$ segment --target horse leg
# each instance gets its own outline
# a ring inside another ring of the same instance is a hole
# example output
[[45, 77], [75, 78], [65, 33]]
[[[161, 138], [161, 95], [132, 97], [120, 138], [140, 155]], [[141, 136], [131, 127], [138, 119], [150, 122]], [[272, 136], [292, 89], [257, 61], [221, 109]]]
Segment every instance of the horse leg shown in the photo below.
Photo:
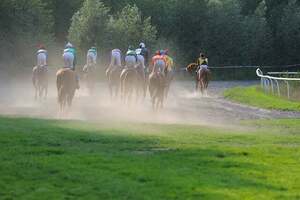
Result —
[[34, 86], [35, 88], [35, 100], [37, 100], [38, 94], [38, 89], [36, 85]]
[[204, 94], [204, 84], [202, 79], [200, 81], [200, 85], [202, 97]]
[[39, 85], [38, 88], [38, 92], [39, 100], [43, 99], [42, 98], [43, 91], [41, 90], [43, 90], [41, 85]]
[[46, 100], [48, 96], [48, 85], [46, 85], [45, 88], [45, 94], [44, 99]]

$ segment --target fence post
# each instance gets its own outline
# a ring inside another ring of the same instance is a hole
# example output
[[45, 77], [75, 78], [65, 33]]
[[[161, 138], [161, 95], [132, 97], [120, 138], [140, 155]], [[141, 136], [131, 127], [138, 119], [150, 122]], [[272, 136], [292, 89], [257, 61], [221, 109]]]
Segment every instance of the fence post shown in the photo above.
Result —
[[288, 82], [289, 81], [285, 81], [287, 85], [287, 94], [289, 100], [290, 98], [290, 86]]
[[278, 80], [275, 80], [277, 85], [277, 91], [279, 98], [281, 96], [280, 91], [279, 83]]

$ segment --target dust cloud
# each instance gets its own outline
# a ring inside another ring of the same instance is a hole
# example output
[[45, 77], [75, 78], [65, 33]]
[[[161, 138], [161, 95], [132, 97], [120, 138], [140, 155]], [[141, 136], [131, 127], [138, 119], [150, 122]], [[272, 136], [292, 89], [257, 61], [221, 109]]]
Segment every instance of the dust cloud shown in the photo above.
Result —
[[6, 76], [0, 75], [0, 115], [12, 115], [38, 118], [57, 119], [67, 119], [97, 121], [114, 121], [151, 123], [182, 124], [193, 124], [213, 126], [222, 126], [235, 123], [239, 124], [240, 120], [277, 117], [276, 113], [259, 109], [243, 106], [229, 102], [222, 98], [222, 93], [226, 88], [238, 85], [247, 85], [256, 84], [256, 82], [212, 82], [209, 87], [208, 96], [204, 97], [194, 94], [194, 83], [191, 81], [175, 81], [172, 83], [169, 96], [165, 103], [165, 108], [159, 112], [153, 112], [148, 92], [146, 99], [142, 102], [135, 102], [128, 106], [118, 99], [111, 99], [109, 94], [107, 81], [97, 82], [96, 88], [93, 94], [90, 94], [82, 79], [80, 90], [76, 92], [72, 107], [68, 114], [62, 117], [59, 113], [55, 80], [55, 70], [49, 71], [49, 91], [48, 98], [36, 101], [34, 98], [34, 89], [31, 80], [31, 72], [29, 69], [26, 74], [15, 76]]

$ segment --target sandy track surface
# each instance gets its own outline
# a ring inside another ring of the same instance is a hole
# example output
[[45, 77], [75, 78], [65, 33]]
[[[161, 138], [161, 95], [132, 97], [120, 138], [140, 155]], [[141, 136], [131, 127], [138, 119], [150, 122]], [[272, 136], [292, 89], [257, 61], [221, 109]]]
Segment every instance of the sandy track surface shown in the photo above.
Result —
[[[300, 113], [273, 111], [255, 108], [235, 103], [225, 100], [222, 96], [223, 91], [228, 88], [236, 86], [243, 86], [257, 84], [257, 82], [213, 82], [210, 84], [207, 97], [203, 97], [194, 93], [194, 85], [192, 81], [177, 81], [172, 84], [169, 97], [165, 104], [165, 109], [158, 113], [152, 112], [149, 94], [145, 101], [130, 106], [126, 106], [118, 100], [112, 101], [109, 96], [106, 82], [98, 83], [94, 95], [90, 96], [83, 83], [81, 83], [81, 89], [77, 92], [72, 109], [68, 114], [63, 117], [69, 119], [92, 120], [138, 121], [139, 122], [179, 123], [206, 124], [220, 124], [237, 123], [241, 120], [256, 119], [283, 118], [291, 118], [300, 117]], [[62, 118], [58, 111], [58, 107], [56, 97], [55, 81], [51, 79], [49, 95], [46, 100], [34, 101], [34, 91], [29, 77], [22, 79], [8, 79], [0, 81], [1, 84], [0, 89], [1, 94], [0, 101], [0, 114], [48, 118]]]

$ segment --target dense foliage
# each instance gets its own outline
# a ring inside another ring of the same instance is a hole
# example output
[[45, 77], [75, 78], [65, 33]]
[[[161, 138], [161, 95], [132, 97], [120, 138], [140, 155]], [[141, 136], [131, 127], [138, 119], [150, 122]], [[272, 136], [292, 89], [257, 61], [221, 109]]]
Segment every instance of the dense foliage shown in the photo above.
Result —
[[184, 64], [195, 60], [200, 51], [204, 51], [210, 57], [210, 65], [279, 65], [299, 63], [300, 59], [298, 55], [300, 48], [300, 0], [168, 0], [163, 1], [141, 0], [26, 0], [1, 0], [0, 5], [0, 58], [24, 58], [23, 50], [32, 49], [33, 53], [35, 45], [41, 41], [53, 44], [53, 38], [61, 47], [68, 37], [84, 51], [91, 45], [96, 44], [98, 48], [105, 51], [116, 47], [125, 48], [130, 44], [137, 45], [139, 41], [145, 41], [152, 51], [156, 48], [167, 46], [176, 57], [179, 63]]

